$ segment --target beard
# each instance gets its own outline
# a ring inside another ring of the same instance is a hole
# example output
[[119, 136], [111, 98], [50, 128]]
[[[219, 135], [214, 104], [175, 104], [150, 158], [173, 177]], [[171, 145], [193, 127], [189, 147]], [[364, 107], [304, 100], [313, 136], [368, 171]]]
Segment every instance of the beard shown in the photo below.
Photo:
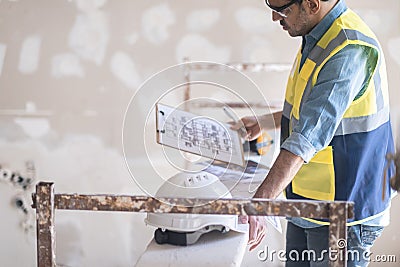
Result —
[[286, 29], [291, 37], [303, 36], [309, 33], [315, 25], [313, 27], [311, 21], [305, 10], [301, 5], [300, 8], [297, 18], [294, 19], [294, 21], [297, 21], [291, 25], [287, 25], [289, 24], [284, 19], [280, 21], [280, 25]]

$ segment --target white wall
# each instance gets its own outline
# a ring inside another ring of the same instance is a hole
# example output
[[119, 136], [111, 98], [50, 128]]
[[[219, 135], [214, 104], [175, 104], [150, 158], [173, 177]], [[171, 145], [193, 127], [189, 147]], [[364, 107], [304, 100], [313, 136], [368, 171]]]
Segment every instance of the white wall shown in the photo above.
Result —
[[[121, 140], [123, 117], [130, 99], [144, 80], [162, 69], [181, 62], [185, 56], [193, 60], [206, 60], [220, 62], [250, 62], [291, 63], [301, 40], [291, 38], [271, 21], [271, 14], [262, 0], [178, 1], [37, 0], [0, 0], [0, 163], [3, 167], [24, 172], [24, 161], [33, 160], [37, 169], [37, 180], [55, 181], [56, 192], [143, 194], [130, 176], [124, 163]], [[58, 263], [70, 266], [132, 266], [151, 237], [153, 229], [143, 226], [143, 215], [136, 214], [68, 212], [59, 210], [56, 215], [57, 247]], [[399, 97], [400, 38], [399, 19], [400, 9], [398, 0], [376, 1], [348, 0], [348, 4], [360, 13], [376, 32], [380, 39], [387, 58], [392, 111], [396, 130], [400, 130], [400, 106], [396, 101]], [[21, 225], [25, 220], [24, 215], [11, 204], [14, 197], [18, 193], [29, 199], [30, 191], [24, 192], [8, 183], [0, 183], [0, 262], [2, 266], [35, 266], [35, 236], [32, 218], [27, 218], [27, 224]], [[269, 101], [282, 101], [287, 72], [277, 73], [250, 73]], [[396, 246], [398, 235], [396, 228], [400, 204], [397, 198], [393, 209], [393, 222], [376, 245], [376, 252], [396, 254], [400, 262], [400, 249]], [[254, 266], [258, 263], [255, 254], [248, 254], [245, 261]], [[138, 117], [148, 112], [138, 107]], [[132, 137], [132, 145], [142, 140]], [[142, 169], [143, 176], [150, 172]], [[144, 154], [140, 160], [147, 160]]]

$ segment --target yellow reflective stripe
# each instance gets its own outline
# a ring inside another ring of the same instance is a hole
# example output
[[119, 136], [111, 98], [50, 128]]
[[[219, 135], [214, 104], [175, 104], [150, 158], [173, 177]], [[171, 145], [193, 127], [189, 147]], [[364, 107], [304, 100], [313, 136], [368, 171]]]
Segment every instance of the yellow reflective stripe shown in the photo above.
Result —
[[365, 22], [353, 11], [349, 9], [345, 12], [344, 12], [342, 16], [340, 16], [337, 24], [340, 28], [341, 25], [343, 28], [352, 29], [356, 29], [360, 32], [361, 32], [367, 36], [374, 39], [377, 39], [375, 35]]
[[[381, 216], [385, 213], [386, 210], [382, 212], [372, 216], [368, 217], [364, 219], [351, 222], [346, 223], [346, 226], [352, 226], [365, 223], [366, 222], [372, 220]], [[307, 218], [302, 217], [302, 219], [304, 219], [310, 222], [320, 225], [329, 226], [330, 224], [330, 222], [320, 221], [315, 219]]]
[[329, 56], [324, 59], [322, 63], [318, 66], [317, 67], [312, 78], [312, 86], [314, 86], [315, 85], [320, 71], [328, 60], [347, 45], [347, 44], [345, 41], [344, 43], [338, 46], [333, 50]]
[[373, 48], [374, 49], [379, 51], [379, 48], [372, 44], [361, 40], [347, 40], [347, 44], [352, 44], [361, 45]]
[[[324, 49], [326, 49], [326, 48], [331, 41], [333, 39], [337, 36], [342, 29], [342, 28], [337, 26], [335, 22], [331, 26], [326, 33], [320, 40], [317, 45]], [[338, 20], [337, 18], [336, 22]]]
[[372, 131], [376, 129], [389, 121], [389, 106], [384, 107], [376, 113], [368, 116], [358, 117], [343, 118], [340, 123], [335, 133], [335, 136], [338, 136]]

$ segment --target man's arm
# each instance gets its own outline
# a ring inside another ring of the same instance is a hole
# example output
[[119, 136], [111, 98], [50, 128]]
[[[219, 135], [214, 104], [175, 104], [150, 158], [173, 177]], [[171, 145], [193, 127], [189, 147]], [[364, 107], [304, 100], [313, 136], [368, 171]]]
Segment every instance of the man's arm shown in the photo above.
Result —
[[266, 114], [259, 117], [261, 118], [259, 118], [262, 129], [267, 130], [276, 129], [274, 128], [279, 128], [281, 124], [282, 111], [278, 111], [271, 114]]
[[268, 174], [261, 185], [259, 187], [254, 196], [254, 198], [274, 199], [278, 197], [292, 180], [293, 178], [304, 163], [304, 160], [300, 157], [286, 150], [282, 149]]
[[[270, 171], [256, 192], [254, 198], [274, 199], [278, 197], [285, 188], [291, 181], [305, 161], [300, 157], [286, 150], [282, 149]], [[263, 216], [248, 216], [249, 228], [249, 239], [250, 251], [258, 246], [266, 235], [266, 222]]]

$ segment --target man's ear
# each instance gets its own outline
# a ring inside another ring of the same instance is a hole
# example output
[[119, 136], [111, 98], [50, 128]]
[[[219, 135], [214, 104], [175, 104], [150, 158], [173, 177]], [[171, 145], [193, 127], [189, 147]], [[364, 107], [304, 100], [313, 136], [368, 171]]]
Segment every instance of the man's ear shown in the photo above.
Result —
[[308, 11], [309, 9], [310, 14], [317, 14], [321, 8], [321, 1], [319, 0], [305, 0], [305, 6], [306, 4]]

